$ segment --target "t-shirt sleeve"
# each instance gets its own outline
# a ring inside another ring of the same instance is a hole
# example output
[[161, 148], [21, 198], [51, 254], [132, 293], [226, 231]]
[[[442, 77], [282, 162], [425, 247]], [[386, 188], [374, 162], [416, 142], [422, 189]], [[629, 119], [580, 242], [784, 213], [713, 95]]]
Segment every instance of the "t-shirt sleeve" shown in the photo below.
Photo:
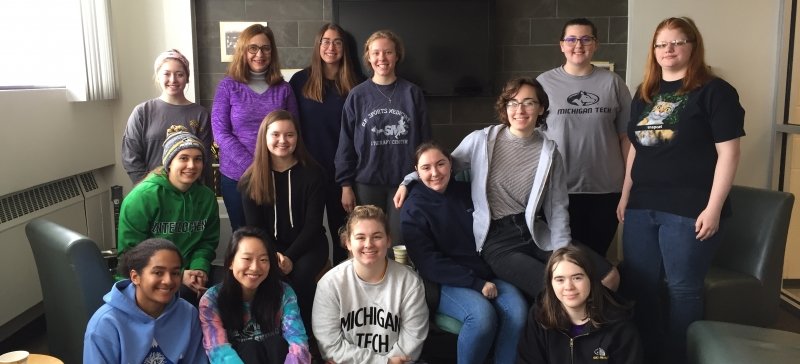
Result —
[[744, 127], [744, 116], [745, 112], [739, 101], [739, 96], [736, 90], [733, 86], [721, 79], [714, 79], [710, 85], [704, 101], [706, 105], [709, 116], [709, 121], [712, 131], [712, 136], [715, 143], [720, 143], [741, 137], [745, 135]]
[[626, 133], [627, 126], [630, 119], [631, 103], [632, 102], [630, 91], [620, 76], [615, 75], [615, 86], [617, 90], [617, 102], [619, 103], [618, 108], [617, 116], [615, 120], [616, 129], [618, 134], [622, 134]]

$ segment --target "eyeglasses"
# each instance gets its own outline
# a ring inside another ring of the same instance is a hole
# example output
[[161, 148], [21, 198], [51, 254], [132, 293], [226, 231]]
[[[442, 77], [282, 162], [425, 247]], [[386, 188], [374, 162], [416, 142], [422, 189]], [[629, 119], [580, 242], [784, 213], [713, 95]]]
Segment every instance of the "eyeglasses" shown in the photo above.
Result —
[[572, 36], [562, 39], [563, 42], [569, 46], [572, 47], [576, 46], [579, 41], [581, 45], [585, 46], [593, 44], [595, 42], [596, 38], [593, 36], [585, 35], [587, 36], [578, 37]]
[[657, 49], [664, 49], [668, 47], [669, 45], [673, 45], [675, 47], [681, 47], [687, 44], [688, 43], [692, 43], [692, 41], [684, 39], [680, 39], [682, 40], [675, 40], [667, 42], [658, 42], [654, 44], [654, 48]]
[[336, 48], [340, 48], [344, 45], [342, 39], [337, 38], [335, 39], [323, 38], [320, 42], [320, 43], [323, 47], [328, 48], [332, 45], [336, 47]]
[[535, 105], [539, 105], [539, 102], [532, 99], [526, 99], [521, 102], [515, 100], [511, 100], [506, 102], [506, 106], [507, 110], [515, 110], [522, 106], [526, 109], [530, 109], [534, 107]]
[[264, 54], [270, 54], [272, 49], [271, 45], [266, 45], [260, 46], [252, 44], [247, 46], [247, 52], [251, 54], [256, 55], [259, 51], [259, 50]]

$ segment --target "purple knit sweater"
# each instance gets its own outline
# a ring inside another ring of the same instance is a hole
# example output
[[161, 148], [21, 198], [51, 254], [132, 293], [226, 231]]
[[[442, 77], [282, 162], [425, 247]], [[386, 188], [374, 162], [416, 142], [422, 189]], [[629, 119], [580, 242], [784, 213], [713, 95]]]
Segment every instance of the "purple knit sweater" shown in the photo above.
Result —
[[272, 111], [282, 109], [290, 111], [298, 121], [298, 110], [295, 97], [289, 83], [283, 81], [279, 84], [270, 86], [266, 92], [259, 94], [250, 89], [246, 83], [238, 82], [227, 76], [217, 86], [212, 109], [211, 123], [214, 139], [219, 146], [220, 172], [227, 177], [238, 181], [249, 166], [253, 162], [258, 129], [265, 116]]

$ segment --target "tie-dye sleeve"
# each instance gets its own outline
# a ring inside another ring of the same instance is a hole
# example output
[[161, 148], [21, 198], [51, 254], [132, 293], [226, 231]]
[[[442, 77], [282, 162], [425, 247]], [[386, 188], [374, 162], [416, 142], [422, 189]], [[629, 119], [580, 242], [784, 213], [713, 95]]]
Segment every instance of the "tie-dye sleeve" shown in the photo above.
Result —
[[217, 301], [219, 284], [207, 290], [199, 302], [199, 313], [203, 336], [203, 346], [212, 364], [243, 364], [243, 362], [228, 341], [226, 332], [223, 326], [217, 305]]
[[299, 312], [299, 308], [296, 295], [293, 289], [287, 283], [282, 283], [284, 290], [282, 305], [282, 331], [284, 339], [289, 343], [289, 350], [285, 360], [285, 364], [309, 364], [311, 361], [311, 356], [309, 351], [307, 334], [306, 334], [303, 322]]

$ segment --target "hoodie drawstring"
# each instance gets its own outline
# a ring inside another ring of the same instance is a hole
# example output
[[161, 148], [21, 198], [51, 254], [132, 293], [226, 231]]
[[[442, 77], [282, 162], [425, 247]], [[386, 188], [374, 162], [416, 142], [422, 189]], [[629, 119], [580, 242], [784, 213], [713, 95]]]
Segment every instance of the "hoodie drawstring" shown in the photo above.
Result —
[[[278, 216], [277, 207], [277, 187], [275, 181], [275, 175], [274, 171], [271, 171], [272, 175], [273, 189], [273, 212], [274, 216], [273, 223], [273, 233], [275, 238], [277, 239], [277, 220]], [[288, 201], [289, 215], [290, 227], [294, 228], [293, 220], [292, 201], [292, 190], [291, 174], [292, 170], [290, 168], [288, 171]]]

